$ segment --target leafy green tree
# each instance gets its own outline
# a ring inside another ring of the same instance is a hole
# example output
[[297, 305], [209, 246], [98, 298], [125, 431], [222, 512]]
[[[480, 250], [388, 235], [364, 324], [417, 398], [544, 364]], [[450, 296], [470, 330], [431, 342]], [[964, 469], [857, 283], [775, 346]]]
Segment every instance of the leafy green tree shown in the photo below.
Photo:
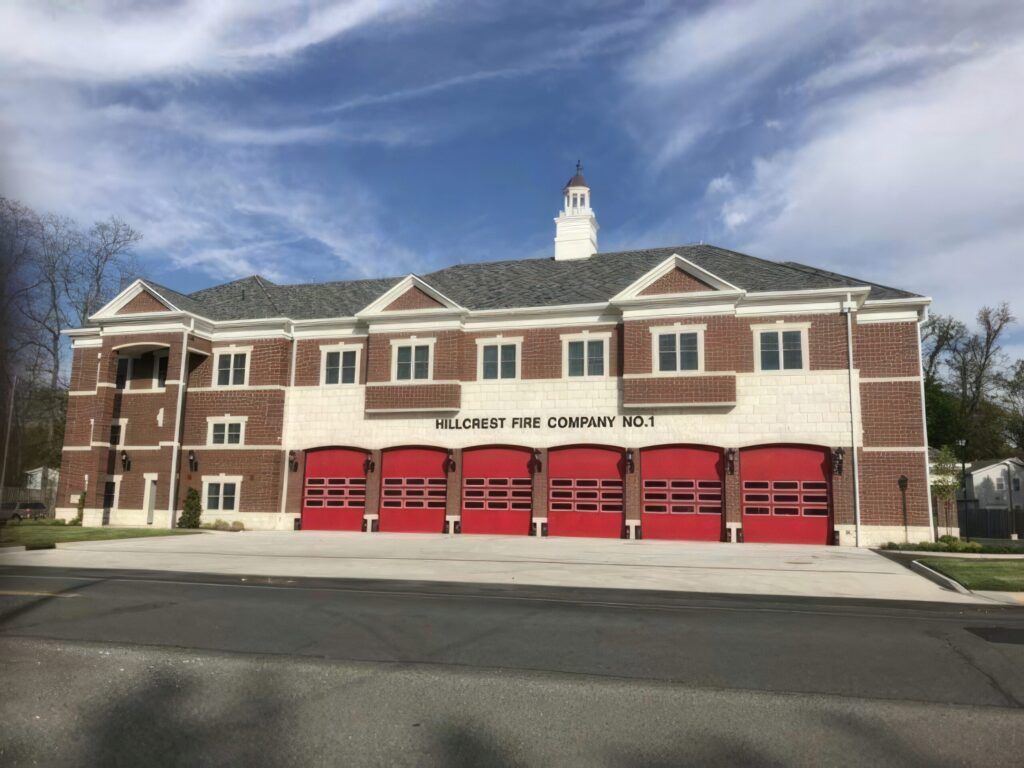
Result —
[[184, 501], [182, 513], [177, 522], [177, 527], [184, 529], [194, 529], [200, 527], [202, 509], [200, 495], [198, 491], [194, 488], [189, 488]]
[[939, 509], [942, 527], [949, 529], [952, 523], [956, 523], [957, 519], [955, 512], [955, 501], [962, 485], [961, 466], [956, 455], [949, 445], [944, 445], [941, 450], [939, 455], [933, 466], [931, 474], [932, 493], [935, 498], [939, 500]]

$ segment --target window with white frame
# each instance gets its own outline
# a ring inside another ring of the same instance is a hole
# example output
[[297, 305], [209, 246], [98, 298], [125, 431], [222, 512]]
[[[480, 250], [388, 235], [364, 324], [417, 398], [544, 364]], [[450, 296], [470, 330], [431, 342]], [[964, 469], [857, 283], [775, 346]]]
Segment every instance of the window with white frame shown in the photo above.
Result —
[[995, 479], [995, 487], [997, 491], [1005, 491], [1005, 481], [1003, 477], [997, 476]]
[[110, 446], [121, 446], [125, 445], [125, 436], [127, 424], [127, 419], [113, 419], [111, 422], [109, 440]]
[[347, 348], [343, 345], [325, 347], [321, 349], [322, 354], [321, 367], [322, 372], [321, 383], [325, 385], [354, 384], [358, 383], [358, 366], [359, 350], [353, 346]]
[[684, 372], [697, 372], [703, 370], [703, 344], [705, 325], [691, 325], [685, 326], [678, 323], [670, 327], [651, 328], [652, 340], [652, 357], [654, 361], [653, 370], [657, 373], [666, 374]]
[[512, 338], [499, 337], [491, 339], [477, 339], [478, 351], [478, 379], [489, 381], [508, 379], [519, 379], [521, 375], [521, 337]]
[[216, 369], [215, 382], [218, 387], [233, 386], [243, 386], [247, 383], [248, 363], [249, 356], [248, 351], [232, 350], [216, 352]]
[[229, 414], [222, 417], [208, 417], [208, 445], [243, 445], [245, 441], [245, 427], [248, 417], [242, 416], [233, 416]]
[[412, 341], [394, 344], [393, 355], [393, 380], [399, 381], [428, 380], [432, 378], [431, 372], [432, 340], [428, 343]]
[[203, 478], [205, 506], [205, 511], [236, 511], [238, 508], [241, 477], [229, 477], [221, 475]]
[[569, 377], [603, 377], [607, 375], [608, 342], [611, 334], [593, 334], [585, 333], [577, 336], [562, 337], [563, 345], [563, 370], [565, 375]]
[[777, 329], [762, 329], [755, 330], [757, 341], [759, 371], [803, 370], [807, 368], [806, 342], [806, 328], [792, 329], [782, 327]]

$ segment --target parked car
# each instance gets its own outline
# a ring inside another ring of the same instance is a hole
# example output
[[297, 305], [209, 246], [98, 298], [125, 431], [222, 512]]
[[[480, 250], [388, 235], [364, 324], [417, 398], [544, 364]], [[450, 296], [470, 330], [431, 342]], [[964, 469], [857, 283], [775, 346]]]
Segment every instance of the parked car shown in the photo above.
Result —
[[49, 516], [49, 510], [46, 504], [42, 502], [35, 502], [27, 501], [25, 502], [6, 502], [0, 506], [0, 521], [4, 521], [19, 522], [24, 519], [42, 519]]

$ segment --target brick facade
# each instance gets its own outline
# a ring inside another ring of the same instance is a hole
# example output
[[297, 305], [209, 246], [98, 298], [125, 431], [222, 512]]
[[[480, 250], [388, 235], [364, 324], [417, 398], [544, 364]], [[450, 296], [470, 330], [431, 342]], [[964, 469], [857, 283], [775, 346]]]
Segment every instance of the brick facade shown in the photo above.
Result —
[[669, 272], [641, 291], [639, 295], [653, 295], [683, 293], [713, 290], [711, 286], [680, 269], [677, 268]]
[[162, 302], [146, 290], [143, 290], [136, 296], [126, 303], [116, 314], [123, 315], [156, 312], [166, 312], [169, 308]]
[[[533, 477], [533, 518], [547, 518], [547, 450], [560, 445], [603, 444], [636, 450], [659, 444], [705, 444], [724, 449], [773, 444], [800, 444], [847, 451], [843, 471], [830, 477], [832, 520], [839, 534], [854, 524], [853, 446], [857, 446], [862, 524], [888, 529], [929, 525], [916, 327], [913, 321], [854, 323], [854, 404], [849, 401], [847, 318], [838, 312], [758, 314], [717, 313], [650, 317], [546, 327], [539, 323], [481, 326], [396, 331], [386, 323], [330, 330], [331, 335], [292, 338], [286, 333], [226, 337], [187, 331], [97, 335], [95, 343], [74, 348], [58, 506], [71, 508], [78, 493], [86, 490], [86, 506], [98, 521], [107, 477], [118, 484], [117, 510], [110, 510], [111, 522], [143, 525], [148, 482], [156, 479], [155, 522], [168, 525], [174, 488], [176, 517], [186, 490], [220, 476], [241, 478], [237, 509], [208, 516], [242, 520], [250, 527], [290, 528], [301, 513], [306, 450], [319, 447], [351, 445], [371, 452], [365, 510], [370, 520], [379, 509], [381, 449], [403, 445], [437, 445], [454, 449], [455, 468], [448, 476], [447, 515], [457, 519], [461, 506], [461, 450], [471, 446], [514, 444], [539, 449], [539, 467]], [[654, 370], [652, 328], [671, 327], [703, 326], [702, 372], [664, 377]], [[756, 362], [756, 326], [777, 326], [799, 327], [807, 334], [804, 371], [760, 372]], [[607, 340], [604, 377], [567, 377], [564, 337], [584, 338]], [[478, 382], [482, 339], [518, 343], [520, 378]], [[426, 343], [432, 348], [430, 381], [393, 382], [394, 342]], [[323, 349], [340, 345], [358, 351], [358, 375], [356, 383], [321, 386]], [[245, 386], [220, 387], [215, 380], [218, 354], [247, 354], [248, 374]], [[723, 516], [732, 536], [741, 525], [739, 467], [723, 477]], [[243, 445], [209, 445], [210, 418], [245, 418]], [[642, 292], [653, 295], [709, 290], [705, 284], [676, 269]], [[386, 311], [428, 310], [442, 306], [415, 286], [386, 307]], [[625, 477], [625, 520], [640, 520], [641, 469]], [[611, 421], [558, 431], [557, 418], [592, 416]], [[134, 359], [125, 389], [115, 388], [119, 355]], [[440, 423], [470, 416], [492, 427], [453, 427]], [[155, 386], [157, 360], [167, 354], [167, 385]], [[109, 446], [111, 423], [123, 423], [121, 445]], [[897, 481], [908, 477], [906, 520]], [[128, 305], [147, 312], [142, 294]], [[536, 420], [517, 426], [511, 420], [519, 415]], [[296, 468], [289, 466], [289, 451], [295, 451]], [[178, 383], [184, 360], [185, 383]]]

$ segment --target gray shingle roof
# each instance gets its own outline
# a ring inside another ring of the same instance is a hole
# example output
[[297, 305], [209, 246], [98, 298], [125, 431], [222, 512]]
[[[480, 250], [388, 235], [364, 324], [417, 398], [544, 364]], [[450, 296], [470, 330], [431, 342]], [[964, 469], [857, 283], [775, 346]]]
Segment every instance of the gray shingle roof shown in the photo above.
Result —
[[[738, 287], [753, 292], [865, 286], [871, 288], [870, 298], [910, 298], [915, 294], [791, 262], [774, 262], [713, 246], [701, 244], [596, 254], [586, 260], [556, 261], [551, 258], [460, 264], [420, 276], [424, 281], [459, 304], [471, 310], [505, 309], [605, 302], [675, 253]], [[151, 284], [179, 307], [214, 320], [287, 317], [295, 320], [353, 316], [403, 279], [398, 277], [323, 283], [277, 285], [259, 276], [253, 276], [186, 295]]]

